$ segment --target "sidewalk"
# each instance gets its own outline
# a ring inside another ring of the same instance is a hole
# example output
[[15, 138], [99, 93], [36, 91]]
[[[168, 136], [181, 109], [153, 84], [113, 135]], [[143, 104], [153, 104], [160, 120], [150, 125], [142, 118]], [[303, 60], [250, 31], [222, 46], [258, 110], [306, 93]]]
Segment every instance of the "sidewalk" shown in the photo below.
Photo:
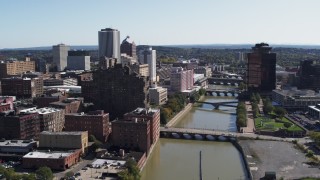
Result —
[[243, 127], [242, 130], [243, 133], [255, 133], [255, 127], [253, 114], [252, 110], [252, 106], [250, 102], [248, 101], [245, 102], [245, 103], [247, 114], [247, 127]]

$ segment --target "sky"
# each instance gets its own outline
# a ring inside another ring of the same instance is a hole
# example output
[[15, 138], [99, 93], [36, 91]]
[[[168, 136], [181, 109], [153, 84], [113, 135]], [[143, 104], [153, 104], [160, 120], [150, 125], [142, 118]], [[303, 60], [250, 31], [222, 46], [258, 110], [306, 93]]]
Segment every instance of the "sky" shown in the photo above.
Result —
[[320, 0], [314, 0], [44, 0], [0, 0], [0, 48], [13, 48], [51, 46], [60, 43], [71, 45], [98, 45], [98, 31], [105, 28], [119, 29], [122, 41], [128, 34], [137, 45], [172, 45], [195, 44], [252, 44], [260, 42], [275, 44], [320, 45]]

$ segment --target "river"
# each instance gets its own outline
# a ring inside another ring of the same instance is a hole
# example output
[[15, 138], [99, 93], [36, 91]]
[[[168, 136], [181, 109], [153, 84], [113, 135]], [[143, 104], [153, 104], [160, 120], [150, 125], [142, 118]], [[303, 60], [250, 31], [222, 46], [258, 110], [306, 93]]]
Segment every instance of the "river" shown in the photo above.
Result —
[[[204, 180], [221, 179], [231, 180], [240, 179], [244, 179], [245, 173], [242, 159], [240, 154], [237, 150], [231, 143], [227, 142], [204, 141], [177, 139], [169, 139], [161, 138], [155, 146], [153, 151], [149, 158], [147, 163], [142, 172], [142, 180], [199, 180], [199, 152], [202, 151], [202, 171]], [[212, 111], [213, 106], [205, 104], [198, 107], [193, 107], [191, 111], [178, 122], [175, 127], [214, 129], [232, 131], [232, 132], [236, 131], [235, 118], [235, 108], [231, 107], [220, 107], [221, 110], [216, 110]], [[232, 101], [236, 101], [236, 99], [229, 97], [217, 97], [207, 96], [203, 101], [211, 102]]]

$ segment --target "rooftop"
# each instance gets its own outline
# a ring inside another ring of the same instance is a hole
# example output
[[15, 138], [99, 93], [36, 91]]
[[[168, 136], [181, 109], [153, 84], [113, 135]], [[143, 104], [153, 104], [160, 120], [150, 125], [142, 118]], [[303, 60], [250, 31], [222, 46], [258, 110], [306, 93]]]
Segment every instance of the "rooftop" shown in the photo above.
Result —
[[11, 146], [18, 147], [26, 147], [30, 145], [31, 144], [36, 143], [36, 141], [32, 140], [0, 140], [0, 147], [3, 146], [9, 146], [13, 147]]
[[145, 108], [138, 108], [133, 111], [129, 113], [126, 114], [142, 115], [152, 115], [157, 112], [159, 111], [159, 109]]
[[285, 96], [292, 96], [299, 97], [297, 96], [304, 97], [319, 97], [320, 99], [320, 94], [315, 92], [316, 91], [310, 90], [299, 90], [296, 88], [290, 88], [292, 89], [278, 90], [272, 90], [275, 92], [281, 94]]
[[39, 134], [42, 135], [42, 134], [45, 135], [82, 135], [83, 132], [88, 132], [86, 131], [70, 131], [56, 132], [44, 131]]
[[20, 112], [27, 113], [36, 113], [36, 112], [40, 114], [49, 114], [55, 112], [61, 111], [61, 109], [58, 109], [50, 107], [46, 107], [38, 109], [37, 110], [35, 106], [34, 108], [25, 109], [20, 111]]
[[73, 151], [58, 151], [52, 152], [48, 151], [44, 152], [46, 151], [40, 152], [36, 151], [34, 152], [30, 152], [24, 156], [22, 157], [27, 158], [38, 158], [49, 159], [47, 158], [54, 159], [58, 159], [67, 157], [73, 154], [75, 152]]

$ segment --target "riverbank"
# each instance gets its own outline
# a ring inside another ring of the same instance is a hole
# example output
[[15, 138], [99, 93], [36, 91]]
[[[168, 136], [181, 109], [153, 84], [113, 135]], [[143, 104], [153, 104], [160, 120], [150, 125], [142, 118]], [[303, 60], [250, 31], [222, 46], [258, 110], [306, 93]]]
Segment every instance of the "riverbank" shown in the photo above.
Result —
[[188, 103], [184, 108], [183, 110], [182, 110], [171, 119], [165, 126], [166, 127], [171, 127], [175, 124], [185, 115], [186, 115], [187, 112], [190, 111], [193, 105], [192, 103]]
[[319, 167], [314, 167], [306, 163], [309, 161], [302, 152], [295, 148], [294, 144], [289, 142], [271, 141], [263, 140], [240, 140], [239, 143], [243, 150], [244, 155], [248, 164], [254, 180], [264, 177], [266, 171], [271, 171], [276, 172], [277, 178], [292, 179], [307, 177], [315, 177], [320, 178]]

